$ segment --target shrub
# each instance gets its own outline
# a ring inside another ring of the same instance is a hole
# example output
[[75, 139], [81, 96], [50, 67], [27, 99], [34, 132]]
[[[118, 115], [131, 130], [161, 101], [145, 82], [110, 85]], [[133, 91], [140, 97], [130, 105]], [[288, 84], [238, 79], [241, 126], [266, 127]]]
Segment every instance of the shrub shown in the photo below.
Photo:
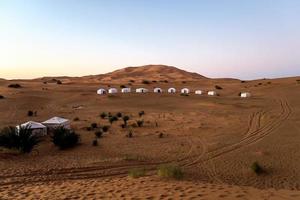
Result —
[[263, 172], [263, 168], [260, 166], [258, 162], [254, 162], [251, 166], [252, 171], [256, 174], [258, 175], [262, 173]]
[[142, 127], [144, 123], [144, 121], [142, 120], [137, 120], [137, 123], [138, 127]]
[[103, 134], [103, 132], [101, 131], [97, 131], [96, 130], [95, 135], [97, 138], [101, 138]]
[[173, 165], [161, 165], [160, 167], [159, 165], [158, 171], [158, 175], [163, 178], [173, 178], [178, 180], [183, 178], [183, 172], [179, 166]]
[[162, 138], [163, 138], [164, 134], [162, 132], [158, 134], [160, 135], [157, 137]]
[[91, 128], [94, 129], [98, 127], [97, 123], [91, 123]]
[[262, 83], [258, 83], [258, 85], [262, 85]]
[[0, 134], [0, 146], [10, 149], [16, 149], [22, 153], [30, 153], [33, 149], [36, 146], [41, 142], [40, 137], [32, 133], [32, 131], [28, 126], [26, 127], [20, 127], [20, 125], [18, 130], [14, 127], [8, 127], [2, 130]]
[[179, 94], [182, 96], [189, 96], [189, 94], [183, 93]]
[[142, 84], [150, 84], [150, 81], [146, 80], [144, 80], [143, 79]]
[[112, 117], [112, 115], [110, 111], [108, 114], [108, 117]]
[[135, 81], [136, 80], [131, 80], [128, 82], [134, 83]]
[[103, 126], [102, 129], [103, 132], [107, 132], [109, 130], [110, 126]]
[[120, 88], [126, 88], [126, 86], [124, 85], [120, 85]]
[[59, 84], [59, 85], [63, 83], [61, 82], [63, 81], [57, 80], [57, 84]]
[[30, 110], [27, 112], [27, 116], [30, 117], [32, 117], [34, 114], [34, 112]]
[[126, 125], [124, 124], [119, 125], [124, 129], [125, 127], [126, 129]]
[[127, 121], [131, 118], [128, 116], [123, 116], [124, 125], [127, 126]]
[[221, 86], [215, 85], [215, 88], [219, 90], [223, 89]]
[[140, 111], [139, 113], [139, 117], [141, 117], [146, 114], [145, 113], [144, 111]]
[[119, 118], [123, 117], [122, 116], [122, 113], [120, 112], [119, 112], [115, 115]]
[[81, 120], [77, 117], [76, 117], [72, 120], [74, 121], [78, 121]]
[[168, 83], [168, 80], [164, 80], [165, 83]]
[[4, 96], [2, 95], [0, 95], [0, 99], [4, 99]]
[[242, 80], [241, 83], [246, 83], [246, 81]]
[[118, 121], [118, 118], [115, 116], [111, 116], [110, 118], [109, 116], [109, 120], [110, 124], [111, 124], [116, 121]]
[[103, 112], [100, 114], [100, 116], [103, 120], [104, 119], [107, 117], [107, 113]]
[[131, 138], [133, 137], [133, 134], [131, 130], [130, 130], [126, 136], [126, 137]]
[[145, 176], [146, 172], [147, 171], [143, 168], [139, 169], [133, 169], [129, 170], [129, 174], [128, 172], [129, 177], [133, 178], [137, 178]]
[[51, 137], [52, 141], [54, 145], [59, 147], [60, 149], [64, 149], [71, 148], [77, 145], [78, 145], [80, 139], [80, 135], [76, 134], [74, 131], [67, 129], [63, 127], [59, 127], [55, 129], [54, 130], [53, 134]]
[[92, 142], [93, 147], [94, 146], [98, 146], [98, 140], [96, 139], [95, 138]]
[[157, 83], [157, 81], [156, 80], [152, 80], [153, 83]]
[[299, 85], [300, 83], [300, 79], [298, 80], [296, 80]]
[[93, 129], [90, 127], [86, 127], [87, 132], [88, 131], [91, 131]]
[[8, 87], [13, 88], [21, 88], [21, 85], [19, 84], [9, 84]]
[[182, 81], [182, 84], [186, 84], [186, 81]]

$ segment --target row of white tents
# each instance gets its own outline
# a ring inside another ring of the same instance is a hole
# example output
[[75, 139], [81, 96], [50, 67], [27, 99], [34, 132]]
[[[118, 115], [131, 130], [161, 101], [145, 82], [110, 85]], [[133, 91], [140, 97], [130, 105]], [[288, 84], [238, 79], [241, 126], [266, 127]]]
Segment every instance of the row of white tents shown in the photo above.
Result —
[[[101, 88], [97, 90], [97, 94], [102, 95], [109, 93], [107, 94], [114, 94], [118, 93], [118, 90], [115, 88], [109, 88], [108, 90]], [[149, 91], [149, 89], [143, 88], [138, 88], [134, 91], [137, 93], [148, 93]], [[121, 91], [121, 93], [132, 93], [131, 88], [122, 88]], [[180, 93], [184, 94], [188, 94], [190, 93], [190, 89], [186, 88], [184, 88], [180, 90]], [[243, 98], [248, 97], [249, 97], [252, 95], [248, 92], [242, 92], [240, 96]], [[153, 91], [155, 93], [163, 93], [163, 89], [159, 88], [154, 88]], [[218, 95], [217, 94], [217, 92], [215, 91], [208, 91], [207, 95], [212, 96]], [[169, 93], [175, 93], [178, 91], [174, 88], [170, 88], [166, 91]], [[200, 95], [204, 94], [205, 93], [201, 90], [195, 90], [195, 94]]]
[[26, 127], [33, 131], [31, 132], [34, 134], [36, 134], [42, 136], [47, 135], [47, 131], [53, 129], [60, 127], [63, 127], [67, 129], [70, 129], [70, 121], [67, 119], [59, 117], [54, 117], [52, 118], [40, 123], [39, 122], [29, 121], [20, 125], [16, 126], [17, 130], [21, 128], [20, 127], [24, 128]]

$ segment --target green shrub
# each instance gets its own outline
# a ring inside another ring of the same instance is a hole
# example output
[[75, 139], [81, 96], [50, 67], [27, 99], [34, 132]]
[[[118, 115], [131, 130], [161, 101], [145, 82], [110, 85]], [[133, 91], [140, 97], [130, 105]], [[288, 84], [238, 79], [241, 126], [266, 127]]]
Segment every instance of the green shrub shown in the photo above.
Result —
[[97, 138], [101, 138], [103, 134], [103, 132], [101, 131], [97, 131], [96, 130], [95, 135]]
[[146, 114], [145, 113], [144, 111], [143, 111], [141, 111], [138, 113], [140, 118], [141, 117]]
[[98, 127], [97, 123], [91, 123], [91, 128], [94, 129]]
[[260, 166], [258, 162], [254, 162], [251, 166], [252, 171], [256, 174], [258, 175], [262, 173], [263, 172], [263, 168]]
[[81, 135], [76, 134], [74, 131], [67, 129], [63, 127], [59, 127], [55, 129], [54, 128], [53, 134], [51, 137], [52, 141], [55, 146], [57, 146], [61, 149], [66, 149], [71, 148], [79, 144], [80, 136]]
[[3, 129], [0, 134], [0, 146], [10, 149], [16, 149], [22, 153], [30, 153], [33, 149], [33, 148], [39, 144], [41, 140], [40, 137], [32, 133], [32, 130], [27, 126], [28, 127], [23, 127], [19, 126], [19, 130], [14, 127], [8, 127]]
[[100, 114], [100, 116], [103, 120], [104, 119], [107, 117], [107, 113], [103, 112]]
[[136, 121], [138, 126], [138, 127], [142, 127], [144, 123], [144, 121], [142, 120], [138, 120]]
[[129, 170], [129, 174], [128, 172], [129, 177], [133, 178], [137, 178], [145, 176], [146, 172], [147, 171], [143, 168], [140, 169], [136, 168], [138, 169], [133, 169]]
[[107, 132], [109, 130], [110, 126], [103, 126], [102, 129], [103, 132]]
[[163, 178], [173, 178], [178, 180], [183, 178], [183, 172], [179, 166], [175, 165], [162, 165], [158, 167], [158, 175]]

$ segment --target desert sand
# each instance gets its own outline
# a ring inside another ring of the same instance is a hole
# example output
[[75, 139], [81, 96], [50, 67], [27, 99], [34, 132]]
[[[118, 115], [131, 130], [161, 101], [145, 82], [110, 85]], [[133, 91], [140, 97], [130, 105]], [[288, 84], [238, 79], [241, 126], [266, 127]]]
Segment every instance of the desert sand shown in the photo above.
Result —
[[[71, 127], [81, 135], [81, 145], [65, 151], [55, 148], [48, 137], [30, 154], [24, 155], [4, 149], [0, 150], [0, 199], [300, 199], [300, 165], [299, 161], [300, 123], [300, 85], [297, 81], [300, 77], [243, 81], [235, 79], [212, 79], [164, 66], [147, 66], [142, 68], [132, 68], [120, 70], [106, 75], [81, 77], [56, 77], [64, 84], [58, 85], [49, 77], [31, 80], [0, 80], [0, 92], [5, 98], [0, 100], [0, 127], [13, 126], [31, 120], [40, 122], [55, 116], [60, 116], [72, 120], [77, 116], [80, 121], [71, 121]], [[93, 121], [101, 125], [109, 125], [108, 121], [99, 117], [101, 112], [122, 113], [130, 116], [129, 125], [139, 119], [138, 112], [143, 110], [146, 114], [142, 117], [145, 122], [143, 127], [132, 128], [133, 138], [127, 138], [128, 129], [121, 129], [121, 119], [113, 124], [110, 129], [99, 141], [99, 146], [92, 146], [92, 142], [95, 137], [94, 131], [85, 130]], [[200, 96], [192, 93], [188, 96], [164, 93], [160, 94], [149, 93], [145, 94], [120, 94], [99, 96], [95, 93], [98, 88], [115, 87], [119, 89], [122, 84], [133, 88], [145, 87], [151, 90], [155, 87], [166, 89], [170, 87], [180, 88], [187, 87], [193, 90], [200, 89], [204, 91], [215, 90], [220, 96], [209, 97], [205, 94]], [[183, 180], [166, 180], [157, 176], [157, 166], [168, 163], [173, 163], [180, 166], [184, 172]], [[128, 171], [136, 168], [145, 168], [148, 176], [135, 179], [128, 177]], [[255, 161], [259, 162], [265, 170], [264, 174], [258, 176], [251, 171], [250, 166]], [[242, 99], [237, 95], [242, 91], [251, 92], [252, 98]], [[7, 88], [10, 83], [19, 83], [23, 88]], [[37, 116], [27, 117], [27, 110], [37, 111]], [[149, 80], [150, 84], [141, 84], [142, 80]], [[224, 89], [215, 89], [216, 84]], [[157, 136], [163, 132], [163, 139]]]

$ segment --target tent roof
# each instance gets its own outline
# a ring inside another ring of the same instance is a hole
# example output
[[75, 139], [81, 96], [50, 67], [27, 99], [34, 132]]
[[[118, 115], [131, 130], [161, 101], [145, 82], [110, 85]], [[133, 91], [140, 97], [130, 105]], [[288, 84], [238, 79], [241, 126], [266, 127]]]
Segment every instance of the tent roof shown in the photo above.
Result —
[[47, 127], [42, 124], [38, 122], [30, 121], [27, 122], [22, 124], [21, 123], [21, 127], [27, 127], [27, 126], [31, 129], [42, 129]]
[[54, 117], [50, 119], [43, 122], [43, 124], [62, 124], [69, 121], [70, 120], [59, 117]]

